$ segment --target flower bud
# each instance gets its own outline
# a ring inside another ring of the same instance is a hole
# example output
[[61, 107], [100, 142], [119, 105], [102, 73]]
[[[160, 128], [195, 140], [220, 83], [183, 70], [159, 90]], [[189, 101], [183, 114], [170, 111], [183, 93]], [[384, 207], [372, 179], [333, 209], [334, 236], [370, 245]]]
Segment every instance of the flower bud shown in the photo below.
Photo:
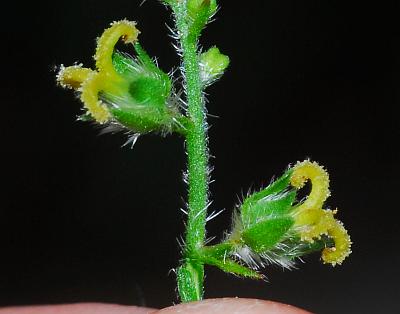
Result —
[[205, 26], [211, 17], [216, 13], [217, 9], [217, 4], [216, 0], [187, 0], [187, 9], [190, 28], [189, 29], [189, 36], [197, 37]]
[[217, 5], [216, 0], [188, 0], [187, 2], [187, 6], [190, 17], [194, 17], [198, 14], [200, 14], [204, 11], [208, 11], [207, 12], [210, 16], [214, 14], [217, 8]]
[[217, 47], [211, 47], [208, 51], [201, 54], [200, 57], [201, 76], [202, 80], [205, 85], [209, 85], [222, 76], [224, 72], [228, 66], [230, 62], [229, 57], [221, 53]]

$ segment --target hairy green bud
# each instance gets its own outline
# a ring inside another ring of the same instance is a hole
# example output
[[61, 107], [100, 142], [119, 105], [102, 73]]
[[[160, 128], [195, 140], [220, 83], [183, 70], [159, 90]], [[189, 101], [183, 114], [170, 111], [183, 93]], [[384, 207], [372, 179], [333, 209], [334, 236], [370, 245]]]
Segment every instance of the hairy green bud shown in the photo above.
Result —
[[187, 0], [187, 11], [190, 28], [189, 29], [189, 35], [195, 37], [199, 36], [202, 30], [205, 26], [211, 17], [216, 13], [217, 9], [217, 4], [216, 0]]
[[221, 77], [226, 69], [229, 65], [230, 61], [229, 57], [221, 53], [219, 49], [214, 46], [207, 51], [201, 54], [200, 57], [201, 79], [205, 85], [209, 85]]

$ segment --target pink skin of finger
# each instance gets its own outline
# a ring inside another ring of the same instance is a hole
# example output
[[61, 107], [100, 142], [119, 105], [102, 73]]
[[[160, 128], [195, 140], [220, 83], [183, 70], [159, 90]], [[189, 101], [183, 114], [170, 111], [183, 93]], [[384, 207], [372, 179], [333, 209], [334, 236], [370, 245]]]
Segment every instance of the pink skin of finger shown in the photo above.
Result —
[[89, 303], [81, 303], [79, 304], [53, 305], [33, 306], [11, 307], [0, 309], [0, 314], [148, 314], [153, 313], [158, 310], [155, 309], [138, 307], [134, 306], [124, 306], [111, 304]]
[[180, 313], [191, 314], [201, 314], [199, 313], [215, 314], [257, 314], [312, 314], [311, 313], [294, 307], [289, 305], [274, 302], [255, 299], [229, 298], [224, 298], [220, 299], [209, 299], [199, 302], [194, 302], [181, 304], [163, 309], [156, 312], [153, 314], [176, 314]]
[[59, 305], [32, 306], [20, 307], [11, 307], [0, 309], [0, 314], [177, 314], [181, 313], [188, 314], [199, 314], [203, 313], [212, 314], [240, 314], [256, 314], [260, 313], [267, 314], [312, 314], [309, 312], [296, 308], [292, 306], [275, 302], [253, 299], [229, 298], [224, 298], [220, 299], [209, 299], [198, 302], [185, 303], [159, 310], [148, 308], [144, 308], [132, 306], [124, 306], [108, 304], [95, 304], [91, 303], [83, 304]]

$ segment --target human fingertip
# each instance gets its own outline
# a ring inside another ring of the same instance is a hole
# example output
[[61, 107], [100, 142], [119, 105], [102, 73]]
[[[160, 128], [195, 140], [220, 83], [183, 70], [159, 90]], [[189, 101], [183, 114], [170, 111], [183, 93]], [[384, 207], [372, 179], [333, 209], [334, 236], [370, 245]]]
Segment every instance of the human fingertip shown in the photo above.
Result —
[[275, 302], [256, 299], [228, 298], [223, 298], [219, 299], [209, 299], [197, 302], [184, 303], [154, 312], [153, 314], [174, 314], [178, 313], [195, 314], [205, 313], [210, 314], [238, 313], [243, 314], [295, 314], [311, 314], [310, 312], [288, 305]]

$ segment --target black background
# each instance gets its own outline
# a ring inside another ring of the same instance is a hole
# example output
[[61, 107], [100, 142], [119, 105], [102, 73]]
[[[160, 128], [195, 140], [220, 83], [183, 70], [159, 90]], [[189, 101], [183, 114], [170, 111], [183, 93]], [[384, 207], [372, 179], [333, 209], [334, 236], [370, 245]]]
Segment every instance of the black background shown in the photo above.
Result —
[[[219, 237], [228, 226], [232, 210], [242, 192], [268, 183], [271, 177], [280, 174], [288, 164], [308, 157], [325, 165], [330, 172], [332, 194], [327, 205], [340, 208], [339, 217], [345, 224], [354, 242], [352, 256], [340, 267], [334, 268], [321, 264], [317, 255], [307, 257], [297, 270], [290, 272], [274, 267], [265, 270], [270, 282], [256, 282], [238, 279], [211, 268], [207, 270], [206, 297], [238, 296], [277, 300], [320, 313], [394, 313], [399, 296], [398, 199], [399, 126], [396, 111], [399, 101], [398, 7], [384, 2], [312, 1], [220, 1], [221, 9], [214, 23], [207, 28], [200, 43], [206, 48], [214, 44], [231, 57], [231, 66], [222, 80], [209, 89], [209, 112], [219, 118], [210, 117], [210, 149], [213, 156], [212, 210], [227, 210], [208, 224], [208, 233]], [[161, 138], [153, 135], [141, 137], [133, 149], [119, 147], [127, 140], [124, 135], [98, 136], [99, 130], [88, 124], [75, 122], [81, 106], [72, 93], [56, 87], [53, 68], [60, 64], [70, 65], [77, 61], [93, 67], [95, 39], [110, 22], [126, 17], [138, 21], [141, 42], [151, 55], [158, 57], [160, 66], [167, 71], [179, 64], [164, 23], [171, 24], [168, 11], [156, 1], [149, 0], [139, 7], [140, 1], [90, 1], [43, 1], [29, 6], [18, 1], [2, 9], [1, 46], [2, 53], [1, 92], [2, 123], [1, 168], [3, 188], [0, 216], [0, 305], [84, 302], [95, 301], [163, 307], [176, 301], [174, 274], [169, 271], [178, 264], [179, 250], [176, 240], [183, 232], [184, 215], [177, 208], [183, 207], [186, 190], [182, 177], [185, 161], [183, 140], [176, 136]]]

